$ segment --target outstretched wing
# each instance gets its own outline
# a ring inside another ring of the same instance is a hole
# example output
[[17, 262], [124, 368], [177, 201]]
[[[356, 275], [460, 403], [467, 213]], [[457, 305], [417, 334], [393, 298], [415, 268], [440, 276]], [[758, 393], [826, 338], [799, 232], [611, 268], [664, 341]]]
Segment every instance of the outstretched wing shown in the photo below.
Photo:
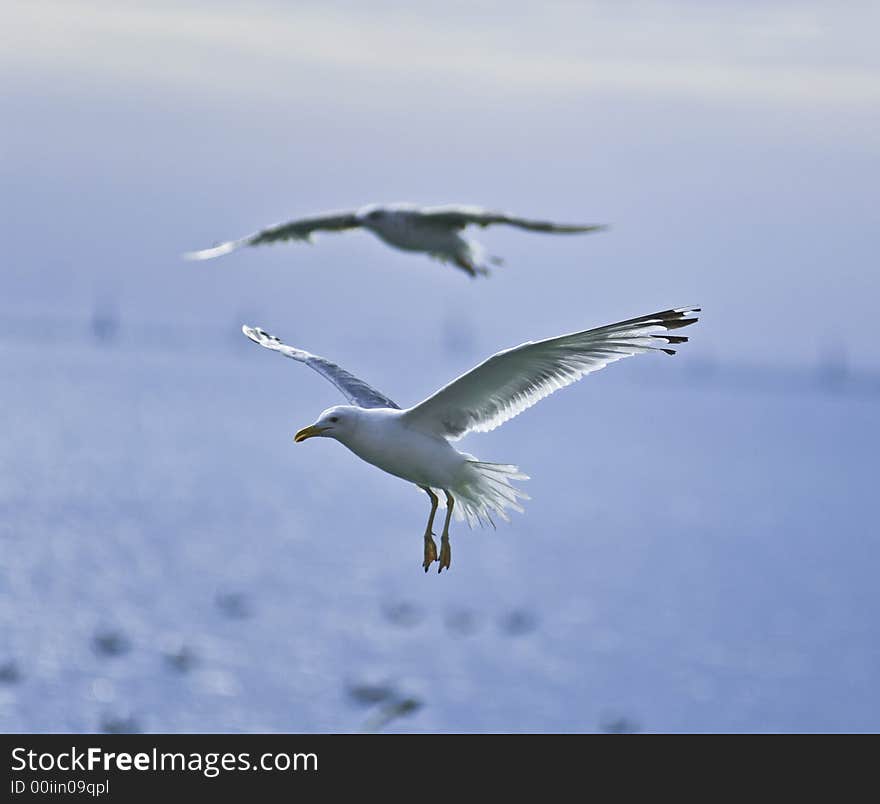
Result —
[[288, 240], [308, 240], [313, 233], [321, 231], [339, 231], [361, 227], [361, 223], [353, 211], [340, 211], [321, 214], [283, 223], [277, 224], [240, 239], [226, 242], [211, 248], [184, 254], [185, 259], [196, 260], [210, 259], [227, 254], [244, 246], [251, 246]]
[[399, 409], [398, 405], [365, 382], [328, 360], [288, 345], [261, 329], [245, 326], [241, 330], [249, 339], [261, 346], [278, 352], [284, 356], [308, 365], [335, 385], [352, 404], [362, 408], [388, 408]]
[[472, 224], [484, 227], [494, 224], [505, 224], [533, 231], [556, 233], [585, 233], [607, 229], [606, 225], [592, 224], [562, 224], [546, 221], [523, 218], [502, 212], [489, 210], [475, 206], [439, 206], [424, 208], [421, 212], [422, 217], [427, 220], [445, 224], [459, 229]]
[[701, 308], [678, 308], [619, 322], [611, 325], [536, 342], [530, 342], [496, 354], [450, 383], [422, 402], [404, 412], [404, 418], [414, 429], [455, 440], [470, 431], [489, 432], [550, 394], [615, 361], [641, 353], [656, 351], [675, 354], [670, 345], [686, 342], [688, 337], [667, 334], [669, 330], [679, 329], [695, 322]]

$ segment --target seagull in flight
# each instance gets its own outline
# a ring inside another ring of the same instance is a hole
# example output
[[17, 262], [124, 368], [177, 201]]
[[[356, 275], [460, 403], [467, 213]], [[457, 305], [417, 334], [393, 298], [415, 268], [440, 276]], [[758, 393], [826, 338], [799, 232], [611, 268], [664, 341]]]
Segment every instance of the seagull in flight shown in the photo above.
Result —
[[312, 234], [319, 232], [334, 232], [361, 228], [370, 231], [389, 245], [401, 250], [425, 253], [443, 262], [450, 262], [473, 277], [489, 274], [488, 263], [501, 264], [500, 258], [487, 256], [482, 245], [464, 236], [463, 231], [472, 224], [483, 228], [500, 223], [532, 231], [562, 234], [597, 232], [608, 227], [595, 224], [573, 225], [524, 218], [475, 206], [456, 205], [423, 207], [408, 203], [396, 203], [385, 205], [369, 205], [353, 211], [339, 211], [320, 214], [274, 225], [239, 239], [226, 242], [211, 248], [187, 253], [183, 257], [192, 260], [204, 260], [222, 256], [243, 247], [292, 240], [309, 241]]
[[[617, 360], [649, 352], [675, 353], [673, 346], [686, 342], [688, 337], [669, 333], [695, 323], [701, 308], [687, 307], [663, 311], [576, 333], [526, 343], [497, 353], [414, 406], [404, 409], [364, 381], [326, 359], [289, 345], [259, 328], [243, 326], [242, 331], [254, 343], [309, 366], [334, 384], [350, 403], [325, 410], [314, 423], [295, 433], [296, 444], [317, 436], [337, 440], [363, 460], [422, 489], [430, 499], [431, 507], [424, 538], [424, 566], [425, 572], [437, 560], [439, 573], [451, 566], [449, 527], [453, 511], [470, 525], [494, 524], [493, 514], [508, 522], [507, 509], [523, 512], [520, 500], [529, 498], [510, 481], [529, 479], [515, 465], [485, 462], [458, 450], [451, 444], [469, 432], [486, 432], [494, 429], [548, 395]], [[439, 558], [432, 528], [442, 494], [446, 503]]]

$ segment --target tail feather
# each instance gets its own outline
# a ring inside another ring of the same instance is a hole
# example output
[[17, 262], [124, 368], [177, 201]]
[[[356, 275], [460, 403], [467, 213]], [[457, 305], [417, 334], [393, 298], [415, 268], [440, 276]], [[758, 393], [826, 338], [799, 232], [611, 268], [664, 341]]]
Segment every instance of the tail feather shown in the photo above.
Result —
[[456, 502], [455, 512], [458, 519], [467, 521], [470, 526], [488, 524], [495, 528], [493, 514], [505, 521], [510, 521], [507, 510], [513, 510], [521, 513], [525, 510], [518, 500], [528, 500], [530, 496], [511, 484], [510, 480], [527, 480], [528, 476], [521, 472], [517, 466], [506, 464], [490, 463], [471, 459], [465, 463], [455, 487], [451, 490]]

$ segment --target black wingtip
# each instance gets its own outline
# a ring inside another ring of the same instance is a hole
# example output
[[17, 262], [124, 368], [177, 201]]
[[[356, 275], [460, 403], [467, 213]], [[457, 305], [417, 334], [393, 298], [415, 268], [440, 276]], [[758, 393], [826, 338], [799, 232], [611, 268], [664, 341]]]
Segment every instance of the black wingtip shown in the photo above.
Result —
[[701, 308], [697, 307], [687, 307], [667, 310], [644, 318], [647, 320], [654, 318], [658, 319], [658, 325], [662, 326], [669, 330], [682, 328], [697, 322], [699, 320], [696, 314], [701, 312]]
[[[701, 312], [701, 307], [689, 307], [666, 310], [650, 316], [643, 317], [642, 322], [646, 324], [654, 323], [658, 326], [662, 326], [667, 330], [679, 329], [695, 323], [699, 320], [695, 314]], [[665, 340], [668, 344], [675, 345], [688, 342], [689, 337], [680, 335], [653, 335], [656, 339]], [[669, 355], [677, 354], [675, 349], [661, 347], [662, 351]]]

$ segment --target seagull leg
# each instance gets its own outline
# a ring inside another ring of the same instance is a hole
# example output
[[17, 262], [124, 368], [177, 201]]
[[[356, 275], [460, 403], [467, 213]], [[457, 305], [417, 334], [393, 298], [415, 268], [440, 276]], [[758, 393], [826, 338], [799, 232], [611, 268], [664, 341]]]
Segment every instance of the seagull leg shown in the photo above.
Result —
[[431, 500], [431, 509], [424, 537], [424, 560], [423, 567], [426, 573], [432, 562], [437, 561], [437, 549], [436, 544], [432, 538], [433, 534], [432, 529], [437, 507], [438, 509], [439, 499], [429, 487], [420, 487], [427, 493]]
[[451, 561], [451, 549], [449, 539], [449, 527], [454, 505], [454, 499], [448, 491], [444, 490], [446, 497], [446, 513], [444, 525], [441, 537], [441, 546], [438, 573], [444, 568], [449, 569]]

